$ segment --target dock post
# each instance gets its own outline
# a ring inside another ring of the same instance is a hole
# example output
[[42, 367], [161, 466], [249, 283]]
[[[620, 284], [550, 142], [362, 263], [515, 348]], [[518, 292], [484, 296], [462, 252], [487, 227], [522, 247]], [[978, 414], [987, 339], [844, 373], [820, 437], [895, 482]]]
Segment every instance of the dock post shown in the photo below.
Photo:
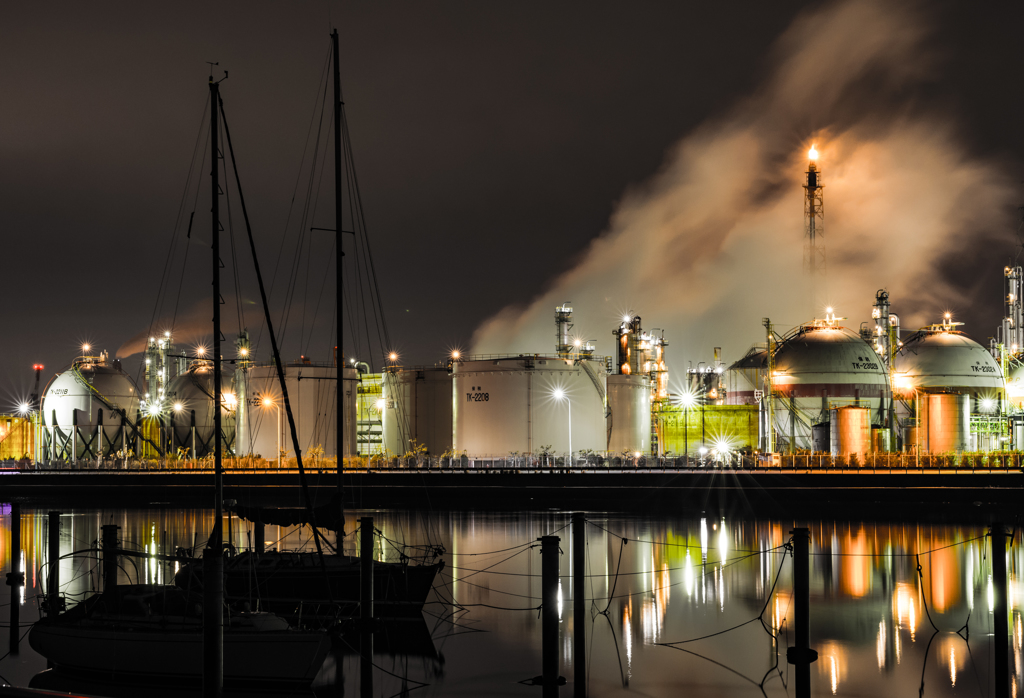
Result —
[[361, 668], [360, 677], [361, 697], [372, 698], [373, 688], [373, 666], [372, 662], [373, 650], [373, 571], [374, 521], [372, 517], [362, 517], [360, 521], [360, 642]]
[[543, 698], [557, 698], [560, 684], [565, 682], [559, 675], [559, 651], [558, 628], [559, 624], [558, 601], [560, 538], [556, 536], [545, 536], [540, 538], [542, 559], [542, 691]]
[[993, 634], [995, 642], [994, 653], [994, 698], [1010, 698], [1008, 655], [1009, 651], [1008, 634], [1007, 582], [1006, 555], [1006, 530], [1001, 522], [995, 522], [990, 529], [992, 552], [992, 574], [994, 595], [993, 614]]
[[11, 566], [12, 570], [7, 576], [7, 583], [11, 588], [11, 601], [9, 619], [10, 638], [9, 645], [9, 653], [13, 656], [19, 654], [20, 632], [20, 611], [21, 595], [20, 590], [24, 583], [25, 576], [24, 571], [20, 569], [21, 557], [20, 527], [21, 511], [20, 504], [12, 502], [10, 512], [11, 522], [10, 526], [11, 536]]
[[113, 524], [101, 526], [102, 537], [103, 581], [103, 594], [113, 593], [117, 586], [117, 563], [117, 532], [120, 527]]
[[47, 613], [49, 617], [56, 617], [62, 608], [59, 599], [59, 557], [60, 521], [61, 511], [50, 511], [48, 515], [48, 556], [47, 593]]
[[572, 518], [573, 552], [573, 634], [574, 698], [587, 698], [586, 668], [586, 615], [585, 592], [586, 566], [586, 522], [583, 512], [575, 512]]
[[810, 648], [809, 629], [810, 625], [809, 602], [809, 554], [810, 532], [808, 528], [798, 528], [791, 531], [793, 537], [794, 551], [793, 573], [794, 577], [795, 626], [796, 646], [787, 649], [787, 661], [795, 666], [795, 698], [811, 698], [810, 679], [810, 666], [817, 658], [817, 652]]

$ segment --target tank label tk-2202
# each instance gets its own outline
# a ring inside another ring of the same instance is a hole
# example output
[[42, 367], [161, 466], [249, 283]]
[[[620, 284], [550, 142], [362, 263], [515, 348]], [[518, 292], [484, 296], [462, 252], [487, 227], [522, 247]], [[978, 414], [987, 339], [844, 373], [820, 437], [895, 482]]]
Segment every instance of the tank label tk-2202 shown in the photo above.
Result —
[[489, 393], [483, 392], [478, 392], [474, 393], [466, 393], [467, 398], [467, 402], [476, 401], [489, 401]]

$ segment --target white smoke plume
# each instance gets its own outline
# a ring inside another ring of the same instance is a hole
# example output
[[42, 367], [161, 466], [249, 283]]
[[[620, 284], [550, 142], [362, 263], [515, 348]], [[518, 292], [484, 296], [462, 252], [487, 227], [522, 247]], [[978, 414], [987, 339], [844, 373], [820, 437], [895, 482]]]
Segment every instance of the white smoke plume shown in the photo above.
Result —
[[[642, 315], [645, 329], [665, 328], [670, 369], [679, 372], [685, 360], [709, 360], [712, 346], [723, 346], [725, 361], [737, 359], [754, 342], [764, 341], [763, 316], [784, 328], [824, 315], [824, 307], [814, 307], [804, 268], [803, 182], [809, 145], [817, 144], [824, 185], [824, 238], [828, 254], [827, 300], [853, 329], [869, 318], [876, 289], [887, 288], [905, 329], [937, 321], [944, 310], [970, 307], [958, 286], [942, 275], [942, 264], [982, 247], [1009, 252], [1013, 237], [1013, 193], [998, 165], [970, 156], [945, 117], [919, 113], [912, 96], [915, 85], [936, 78], [936, 62], [928, 46], [928, 23], [920, 6], [858, 0], [837, 3], [799, 17], [777, 42], [764, 86], [721, 118], [706, 123], [671, 149], [662, 169], [643, 185], [625, 193], [605, 232], [549, 288], [524, 306], [507, 307], [479, 328], [474, 337], [474, 353], [552, 351], [554, 306], [571, 299], [579, 337], [598, 340], [598, 353], [611, 353], [611, 332], [626, 310]], [[975, 327], [975, 336], [987, 336], [989, 328]]]

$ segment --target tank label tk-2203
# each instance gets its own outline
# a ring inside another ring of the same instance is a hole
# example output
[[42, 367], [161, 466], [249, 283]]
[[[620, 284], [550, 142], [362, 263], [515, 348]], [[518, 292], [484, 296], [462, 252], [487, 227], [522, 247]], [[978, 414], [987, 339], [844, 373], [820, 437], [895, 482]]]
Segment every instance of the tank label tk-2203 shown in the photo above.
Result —
[[868, 362], [860, 363], [856, 362], [852, 362], [852, 366], [856, 371], [856, 369], [863, 370], [878, 370], [879, 366], [877, 363]]

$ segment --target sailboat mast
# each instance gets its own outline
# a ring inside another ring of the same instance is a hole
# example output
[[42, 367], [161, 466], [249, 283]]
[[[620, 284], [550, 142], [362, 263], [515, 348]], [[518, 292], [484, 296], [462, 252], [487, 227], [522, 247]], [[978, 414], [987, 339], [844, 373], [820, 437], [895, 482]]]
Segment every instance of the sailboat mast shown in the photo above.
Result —
[[223, 691], [223, 643], [222, 514], [223, 494], [221, 398], [222, 394], [220, 286], [219, 223], [219, 151], [218, 125], [219, 85], [210, 75], [211, 122], [210, 129], [211, 149], [212, 247], [214, 397], [213, 402], [214, 422], [215, 504], [214, 522], [204, 555], [204, 655], [203, 690], [204, 697], [220, 698]]
[[337, 483], [339, 500], [339, 505], [341, 509], [340, 530], [344, 530], [343, 478], [343, 434], [344, 430], [343, 401], [344, 397], [342, 343], [342, 260], [343, 256], [342, 243], [342, 212], [341, 173], [342, 169], [341, 96], [339, 45], [338, 33], [336, 28], [332, 33], [333, 53], [334, 109], [334, 147], [336, 260], [336, 323], [337, 343], [335, 353], [336, 373], [336, 450], [338, 461]]

